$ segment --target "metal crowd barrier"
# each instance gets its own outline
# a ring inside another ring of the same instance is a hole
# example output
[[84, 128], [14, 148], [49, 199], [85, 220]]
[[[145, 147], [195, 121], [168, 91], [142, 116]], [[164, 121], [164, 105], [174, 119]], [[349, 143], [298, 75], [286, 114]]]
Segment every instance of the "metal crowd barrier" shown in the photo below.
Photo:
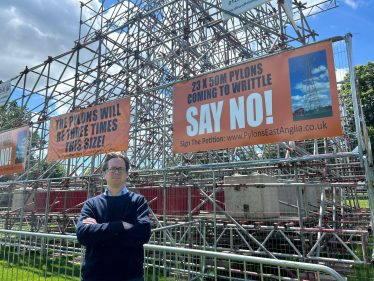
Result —
[[[293, 280], [322, 280], [334, 278], [336, 280], [346, 280], [334, 270], [326, 266], [315, 264], [272, 259], [218, 252], [145, 244], [144, 249], [145, 253], [144, 272], [144, 280], [201, 280], [205, 279], [214, 280]], [[72, 236], [16, 231], [0, 229], [0, 280], [80, 280], [80, 269], [84, 254], [84, 248], [78, 242], [76, 236]]]

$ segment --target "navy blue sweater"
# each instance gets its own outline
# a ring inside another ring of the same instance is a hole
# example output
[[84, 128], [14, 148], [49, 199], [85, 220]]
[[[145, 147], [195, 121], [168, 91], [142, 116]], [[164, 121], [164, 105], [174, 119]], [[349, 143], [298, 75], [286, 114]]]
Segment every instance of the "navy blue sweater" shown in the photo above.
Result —
[[[129, 192], [124, 195], [115, 197], [102, 195], [91, 198], [85, 203], [76, 227], [76, 232], [79, 243], [86, 246], [86, 253], [82, 268], [82, 280], [87, 281], [117, 281], [143, 277], [143, 265], [144, 257], [143, 244], [148, 243], [151, 233], [151, 227], [150, 223], [147, 203], [144, 197], [133, 192]], [[93, 218], [98, 222], [95, 224], [86, 225], [81, 222], [87, 218]], [[121, 221], [124, 221], [134, 225], [131, 229], [125, 230]]]

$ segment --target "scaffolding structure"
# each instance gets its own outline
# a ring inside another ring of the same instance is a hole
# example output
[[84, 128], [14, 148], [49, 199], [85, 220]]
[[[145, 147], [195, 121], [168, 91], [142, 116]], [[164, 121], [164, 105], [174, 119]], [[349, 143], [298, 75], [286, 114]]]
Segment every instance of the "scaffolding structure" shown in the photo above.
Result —
[[[347, 265], [369, 265], [372, 260], [369, 238], [372, 234], [373, 211], [372, 198], [373, 171], [370, 165], [371, 151], [353, 83], [351, 99], [339, 96], [343, 134], [339, 137], [277, 143], [180, 154], [173, 154], [173, 85], [181, 81], [273, 55], [304, 45], [312, 44], [318, 34], [309, 26], [308, 17], [336, 8], [336, 1], [330, 0], [311, 5], [293, 1], [294, 26], [286, 14], [283, 1], [269, 2], [223, 22], [221, 0], [159, 0], [121, 1], [107, 8], [103, 5], [96, 11], [91, 4], [92, 0], [81, 4], [81, 14], [79, 36], [71, 50], [55, 57], [49, 57], [41, 64], [30, 68], [26, 67], [19, 75], [11, 79], [13, 90], [8, 103], [16, 102], [24, 114], [0, 129], [30, 126], [29, 150], [25, 173], [0, 177], [0, 228], [65, 233], [73, 232], [81, 209], [86, 199], [99, 194], [105, 189], [100, 167], [104, 154], [58, 161], [46, 167], [49, 133], [49, 121], [51, 117], [127, 97], [131, 98], [131, 123], [128, 156], [132, 162], [128, 188], [147, 197], [154, 229], [180, 223], [179, 228], [157, 232], [150, 241], [156, 244], [222, 251], [327, 264], [346, 274], [355, 274]], [[279, 204], [287, 208], [278, 216], [267, 218], [242, 218], [225, 210], [225, 193], [230, 188], [283, 188], [289, 197], [295, 196], [295, 203], [279, 200]], [[332, 37], [336, 69], [348, 69], [353, 74], [351, 34], [342, 37]], [[251, 175], [255, 172], [277, 178], [277, 183], [225, 183], [225, 177]], [[65, 176], [51, 178], [53, 172], [62, 167]], [[354, 107], [355, 116], [346, 115], [349, 107]], [[357, 256], [354, 247], [362, 248], [362, 256]], [[313, 190], [313, 201], [308, 199], [309, 190]], [[351, 130], [351, 120], [355, 120], [356, 130]], [[349, 81], [355, 82], [352, 74]], [[362, 205], [367, 200], [371, 205]]]

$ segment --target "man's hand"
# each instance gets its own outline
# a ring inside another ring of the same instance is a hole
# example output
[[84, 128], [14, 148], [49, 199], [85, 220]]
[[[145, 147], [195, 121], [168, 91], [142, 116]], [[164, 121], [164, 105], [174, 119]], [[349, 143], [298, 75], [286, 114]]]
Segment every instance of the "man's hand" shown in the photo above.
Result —
[[126, 222], [122, 222], [123, 224], [124, 229], [126, 229], [126, 230], [131, 228], [134, 226], [131, 224]]
[[96, 220], [92, 218], [89, 218], [85, 219], [81, 222], [86, 225], [93, 224], [97, 224]]

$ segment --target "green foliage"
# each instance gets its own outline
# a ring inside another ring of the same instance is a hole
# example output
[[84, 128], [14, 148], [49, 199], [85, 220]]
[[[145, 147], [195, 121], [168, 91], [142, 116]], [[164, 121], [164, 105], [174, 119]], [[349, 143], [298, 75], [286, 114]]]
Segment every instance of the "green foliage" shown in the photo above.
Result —
[[70, 255], [63, 255], [57, 254], [53, 255], [53, 251], [49, 251], [46, 257], [40, 255], [40, 251], [28, 250], [23, 249], [19, 252], [17, 247], [3, 247], [0, 252], [0, 279], [2, 276], [3, 280], [36, 280], [46, 280], [55, 281], [59, 280], [80, 281], [80, 264], [74, 262], [74, 256]]
[[[347, 280], [350, 281], [373, 280], [372, 279], [374, 275], [374, 268], [371, 266], [357, 265], [353, 265], [351, 270], [354, 270], [354, 274], [350, 276], [348, 276]], [[353, 245], [351, 248], [355, 253], [358, 257], [362, 257], [363, 253], [361, 245]], [[367, 257], [370, 262], [371, 259], [371, 255], [373, 251], [373, 247], [368, 245], [367, 249], [368, 257]], [[372, 244], [374, 239], [369, 237], [368, 239], [368, 243]]]
[[91, 174], [91, 169], [90, 168], [86, 170], [84, 174], [86, 176], [92, 175]]
[[365, 65], [360, 65], [356, 67], [356, 73], [357, 83], [356, 87], [361, 99], [362, 103], [363, 112], [365, 117], [365, 121], [367, 122], [368, 126], [374, 126], [374, 62], [369, 62]]
[[11, 129], [16, 127], [24, 121], [32, 119], [31, 118], [31, 114], [26, 110], [22, 110], [20, 106], [15, 102], [10, 103], [3, 106], [0, 106], [0, 130], [2, 131]]
[[[12, 102], [0, 107], [0, 131], [10, 130], [10, 129], [25, 125], [31, 120], [31, 112], [26, 108], [22, 108], [16, 102]], [[37, 176], [43, 174], [46, 170], [47, 172], [43, 178], [54, 178], [61, 177], [65, 175], [64, 169], [62, 165], [57, 165], [52, 168], [55, 163], [43, 163], [43, 164], [41, 169], [35, 168], [31, 170], [29, 175], [29, 179], [33, 179]], [[39, 151], [38, 149], [42, 147], [41, 144], [42, 141], [36, 130], [34, 130], [31, 137], [31, 129], [29, 133], [29, 138], [32, 140], [31, 145], [31, 153], [30, 157], [31, 163], [30, 167], [39, 160]], [[0, 182], [5, 182], [15, 180], [11, 175], [5, 175], [0, 178]], [[30, 150], [28, 148], [27, 155], [27, 159], [29, 159]]]
[[[15, 102], [10, 103], [0, 107], [0, 131], [4, 131], [19, 127], [19, 126], [26, 125], [28, 120], [31, 120], [31, 113], [26, 109], [22, 110], [20, 106]], [[32, 149], [39, 148], [40, 146], [40, 136], [35, 132], [33, 132], [32, 139]], [[31, 156], [32, 160], [36, 157], [34, 153]], [[31, 134], [31, 129], [30, 132]]]
[[[356, 83], [356, 90], [360, 99], [361, 99], [363, 112], [368, 131], [369, 136], [371, 141], [371, 148], [374, 152], [374, 62], [369, 61], [364, 65], [359, 65], [355, 67]], [[352, 104], [351, 90], [351, 86], [350, 82], [347, 82], [342, 85], [341, 90], [341, 94], [347, 107], [350, 126], [353, 130], [355, 127], [355, 123]], [[349, 80], [349, 74], [345, 75], [345, 80]]]
[[41, 170], [38, 170], [38, 168], [35, 168], [30, 171], [29, 175], [29, 179], [33, 179], [41, 175], [45, 172], [46, 172], [43, 177], [44, 178], [59, 178], [65, 176], [65, 171], [63, 166], [61, 165], [56, 165], [54, 168], [55, 162], [44, 162]]
[[[21, 110], [21, 108], [16, 102], [12, 102], [0, 107], [0, 132], [12, 129], [22, 125], [22, 121], [23, 122], [30, 119], [31, 118], [31, 114], [26, 110]], [[0, 182], [3, 182], [12, 181], [13, 179], [12, 175], [3, 175], [5, 176], [0, 176]], [[3, 191], [7, 188], [3, 187], [0, 187], [0, 191]], [[40, 136], [34, 136], [37, 140]]]

